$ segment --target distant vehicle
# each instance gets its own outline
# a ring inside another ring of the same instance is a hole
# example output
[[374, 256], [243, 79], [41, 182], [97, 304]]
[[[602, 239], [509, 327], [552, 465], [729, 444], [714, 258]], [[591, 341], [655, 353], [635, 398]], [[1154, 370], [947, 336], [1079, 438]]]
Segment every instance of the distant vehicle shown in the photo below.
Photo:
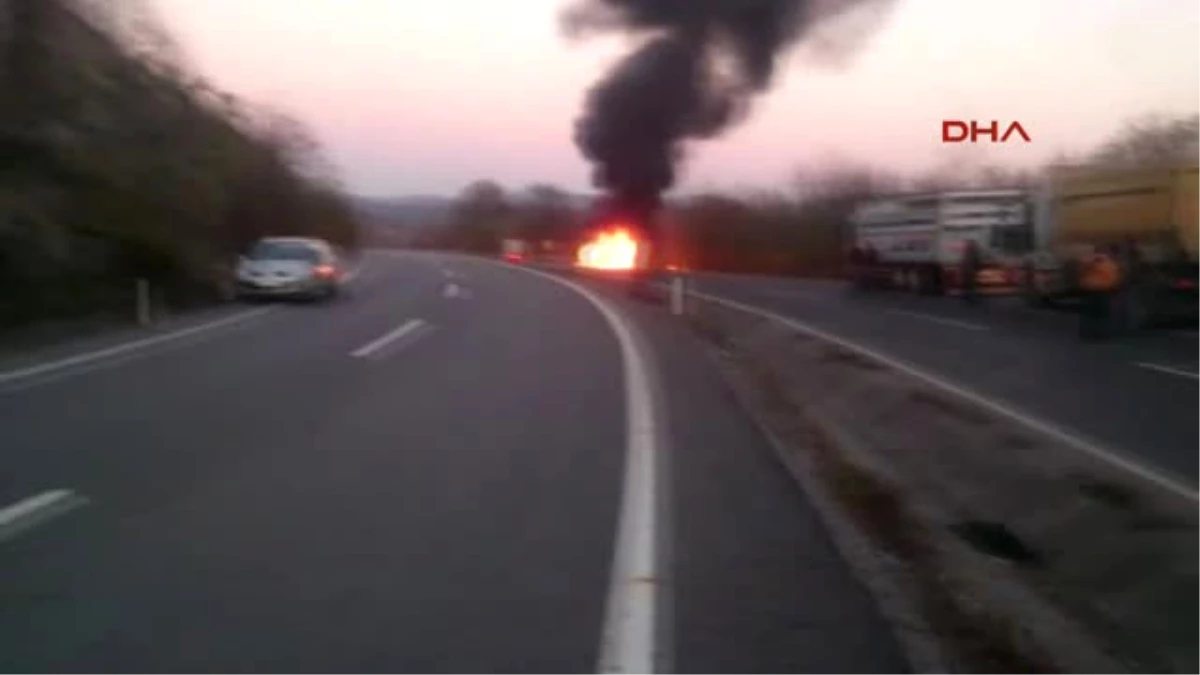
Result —
[[1044, 304], [1060, 300], [1073, 300], [1079, 296], [1079, 262], [1097, 248], [1113, 246], [1131, 248], [1141, 262], [1134, 278], [1149, 315], [1159, 317], [1194, 317], [1197, 310], [1197, 288], [1198, 186], [1198, 168], [1196, 164], [1171, 168], [1105, 169], [1056, 167], [1034, 193], [1036, 249], [1025, 258], [1022, 270], [1026, 294], [1031, 302]]
[[961, 290], [964, 285], [961, 275], [963, 254], [969, 242], [974, 242], [981, 262], [975, 282], [980, 293], [995, 294], [1013, 293], [1020, 290], [1016, 262], [1032, 248], [1032, 210], [1027, 193], [1023, 189], [960, 191], [899, 195], [874, 199], [859, 205], [851, 218], [856, 259], [876, 286], [886, 286], [935, 295]]
[[527, 241], [518, 239], [506, 239], [501, 241], [501, 255], [503, 259], [511, 263], [519, 263], [524, 262], [530, 253], [530, 246]]
[[259, 240], [241, 260], [236, 271], [238, 297], [245, 299], [284, 298], [317, 300], [331, 298], [338, 294], [343, 275], [332, 247], [325, 241], [313, 238], [293, 237], [270, 237]]

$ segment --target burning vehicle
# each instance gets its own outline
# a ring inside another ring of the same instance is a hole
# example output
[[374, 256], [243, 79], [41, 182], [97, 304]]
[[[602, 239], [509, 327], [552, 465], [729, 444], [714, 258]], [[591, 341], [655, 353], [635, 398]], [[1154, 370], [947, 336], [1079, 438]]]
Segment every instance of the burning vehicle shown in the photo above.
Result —
[[635, 210], [623, 206], [612, 199], [605, 199], [596, 204], [592, 216], [587, 223], [577, 248], [576, 263], [578, 267], [593, 270], [633, 274], [650, 270], [654, 265], [650, 254], [654, 248], [654, 214], [649, 210]]
[[660, 281], [667, 268], [662, 259], [663, 248], [655, 211], [631, 209], [612, 199], [600, 201], [585, 227], [576, 247], [575, 267], [591, 275], [605, 277], [625, 284], [627, 292], [633, 296], [649, 298], [656, 296], [653, 282]]

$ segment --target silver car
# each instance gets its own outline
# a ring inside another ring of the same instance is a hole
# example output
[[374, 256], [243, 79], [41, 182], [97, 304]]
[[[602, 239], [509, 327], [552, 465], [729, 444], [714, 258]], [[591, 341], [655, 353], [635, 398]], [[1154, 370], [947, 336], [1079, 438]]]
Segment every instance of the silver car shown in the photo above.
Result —
[[244, 299], [286, 298], [315, 300], [333, 298], [338, 292], [344, 273], [331, 246], [321, 239], [296, 237], [271, 237], [259, 240], [240, 261], [236, 271], [238, 297]]

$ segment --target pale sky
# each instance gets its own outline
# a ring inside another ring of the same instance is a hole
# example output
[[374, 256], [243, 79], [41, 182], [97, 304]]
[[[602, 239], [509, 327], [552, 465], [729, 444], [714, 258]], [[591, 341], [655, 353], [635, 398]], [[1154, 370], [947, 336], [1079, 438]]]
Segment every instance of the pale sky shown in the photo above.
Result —
[[[617, 37], [571, 44], [559, 34], [557, 19], [561, 0], [153, 0], [194, 68], [224, 89], [293, 114], [313, 128], [351, 190], [363, 194], [453, 193], [475, 178], [493, 178], [514, 189], [541, 180], [575, 190], [588, 190], [589, 169], [572, 143], [571, 132], [586, 91], [628, 47]], [[1148, 113], [1189, 114], [1200, 107], [1200, 4], [1193, 0], [898, 0], [895, 9], [849, 65], [834, 67], [795, 49], [780, 66], [775, 88], [757, 100], [752, 118], [717, 140], [691, 146], [680, 188], [776, 187], [785, 183], [798, 167], [840, 159], [862, 161], [891, 170], [912, 170], [955, 162], [965, 148], [941, 144], [942, 119], [1018, 120], [1033, 142], [973, 146], [976, 160], [1024, 166], [1098, 143], [1126, 119]]]

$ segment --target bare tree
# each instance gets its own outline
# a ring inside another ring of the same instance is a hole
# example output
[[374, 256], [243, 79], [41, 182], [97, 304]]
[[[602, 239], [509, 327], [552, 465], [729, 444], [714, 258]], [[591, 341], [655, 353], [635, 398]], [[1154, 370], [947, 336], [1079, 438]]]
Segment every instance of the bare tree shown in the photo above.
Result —
[[254, 237], [267, 231], [315, 234], [352, 245], [357, 232], [344, 197], [312, 134], [295, 120], [279, 114], [260, 114], [189, 74], [171, 54], [169, 35], [157, 28], [148, 0], [1, 0], [7, 24], [0, 29], [0, 203], [0, 324], [52, 314], [100, 310], [106, 295], [119, 298], [129, 287], [129, 275], [152, 276], [161, 288], [195, 296], [213, 289], [213, 268]]
[[464, 188], [455, 202], [448, 227], [442, 234], [443, 246], [483, 252], [496, 250], [502, 235], [512, 227], [513, 208], [503, 187], [491, 180], [477, 180]]
[[1092, 154], [1087, 163], [1097, 166], [1110, 167], [1159, 166], [1195, 160], [1200, 152], [1200, 115], [1171, 118], [1163, 115], [1152, 115], [1131, 121]]
[[553, 185], [541, 183], [532, 185], [525, 190], [523, 202], [516, 224], [516, 234], [530, 240], [559, 242], [569, 239], [574, 233], [576, 217], [567, 192]]

